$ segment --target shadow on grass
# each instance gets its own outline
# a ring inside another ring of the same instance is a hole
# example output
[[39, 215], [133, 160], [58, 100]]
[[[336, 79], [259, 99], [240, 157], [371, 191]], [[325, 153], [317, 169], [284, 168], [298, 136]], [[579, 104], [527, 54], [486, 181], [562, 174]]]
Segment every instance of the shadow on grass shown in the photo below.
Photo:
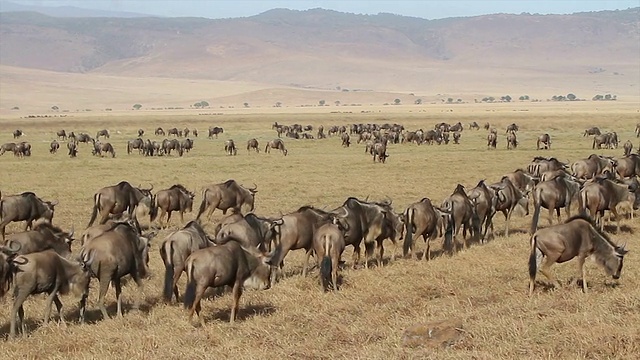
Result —
[[[617, 233], [617, 226], [614, 224], [610, 224], [608, 225], [604, 225], [603, 229], [604, 229], [605, 232], [610, 233]], [[631, 234], [633, 233], [633, 229], [627, 225], [625, 225], [621, 224], [620, 229], [620, 233], [627, 233]]]
[[[276, 312], [276, 308], [270, 304], [254, 304], [256, 305], [241, 306], [238, 311], [236, 318], [236, 321], [243, 321], [252, 317], [257, 316], [262, 316], [260, 317], [268, 316]], [[205, 322], [218, 321], [229, 322], [230, 320], [231, 309], [218, 310], [212, 313], [207, 314], [203, 311], [206, 315], [205, 316]]]
[[[15, 329], [17, 333], [16, 338], [23, 336], [27, 336], [43, 324], [43, 320], [41, 319], [38, 320], [27, 318], [25, 313], [25, 318], [24, 322], [25, 328], [25, 332], [26, 333], [22, 334], [20, 328]], [[10, 332], [10, 319], [7, 319], [7, 321], [0, 329], [0, 337], [6, 339]], [[57, 318], [52, 321], [57, 321]]]

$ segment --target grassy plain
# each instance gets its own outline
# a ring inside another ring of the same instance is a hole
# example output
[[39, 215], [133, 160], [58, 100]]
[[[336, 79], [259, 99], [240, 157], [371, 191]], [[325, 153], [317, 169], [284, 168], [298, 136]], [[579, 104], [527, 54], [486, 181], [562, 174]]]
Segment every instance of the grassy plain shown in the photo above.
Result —
[[[0, 143], [11, 141], [11, 131], [19, 127], [28, 134], [23, 139], [33, 144], [33, 157], [18, 159], [8, 154], [0, 157], [0, 189], [4, 195], [33, 190], [43, 198], [60, 200], [53, 223], [66, 228], [83, 229], [89, 218], [95, 190], [124, 180], [161, 190], [179, 182], [197, 193], [195, 208], [199, 205], [203, 186], [233, 178], [245, 184], [257, 183], [256, 212], [261, 215], [278, 216], [308, 204], [334, 209], [349, 196], [374, 199], [392, 198], [397, 212], [426, 196], [438, 204], [460, 183], [470, 189], [481, 179], [497, 182], [503, 174], [527, 165], [534, 155], [554, 156], [571, 162], [595, 152], [619, 157], [623, 150], [591, 150], [591, 139], [582, 137], [582, 130], [593, 125], [618, 132], [622, 142], [632, 138], [636, 148], [639, 144], [632, 132], [639, 117], [637, 103], [582, 103], [566, 104], [533, 103], [405, 106], [372, 108], [350, 107], [330, 108], [338, 114], [322, 109], [267, 109], [260, 113], [237, 109], [218, 116], [199, 116], [195, 113], [131, 112], [106, 116], [98, 114], [73, 114], [65, 118], [32, 119], [2, 118]], [[533, 297], [527, 297], [528, 227], [532, 217], [515, 217], [510, 238], [500, 236], [504, 228], [503, 217], [496, 216], [497, 238], [485, 245], [476, 245], [452, 257], [440, 256], [426, 262], [399, 259], [382, 268], [344, 270], [342, 291], [322, 294], [316, 269], [306, 278], [300, 277], [302, 254], [294, 251], [286, 260], [287, 277], [275, 287], [263, 292], [247, 291], [242, 297], [238, 323], [229, 325], [229, 294], [202, 302], [207, 324], [203, 329], [190, 325], [180, 305], [163, 305], [159, 300], [164, 271], [157, 247], [168, 231], [163, 231], [153, 243], [151, 257], [152, 277], [145, 282], [144, 300], [130, 284], [123, 289], [127, 310], [123, 319], [102, 320], [95, 306], [97, 282], [92, 283], [87, 324], [42, 325], [43, 296], [28, 299], [25, 309], [31, 333], [15, 341], [0, 340], [1, 358], [63, 358], [200, 359], [204, 358], [261, 359], [446, 359], [636, 358], [640, 350], [640, 251], [637, 247], [640, 220], [624, 220], [624, 231], [612, 237], [617, 242], [627, 241], [629, 250], [619, 287], [612, 287], [603, 270], [590, 261], [586, 265], [590, 291], [587, 295], [568, 282], [577, 276], [574, 262], [552, 268], [566, 287], [552, 292], [539, 287]], [[342, 149], [338, 137], [325, 140], [285, 140], [290, 155], [246, 153], [246, 140], [255, 136], [263, 147], [276, 133], [269, 127], [274, 121], [328, 126], [354, 123], [403, 123], [407, 129], [429, 129], [439, 122], [489, 122], [500, 130], [499, 148], [487, 151], [484, 131], [463, 130], [461, 144], [443, 146], [389, 145], [387, 164], [373, 163], [361, 144]], [[197, 128], [201, 133], [192, 152], [183, 157], [145, 157], [126, 153], [125, 144], [141, 127], [151, 134], [156, 126]], [[117, 154], [116, 159], [91, 157], [87, 145], [81, 145], [78, 159], [70, 159], [65, 152], [50, 156], [48, 146], [59, 128], [93, 133], [102, 128], [110, 129]], [[410, 348], [402, 345], [402, 332], [412, 324], [455, 318], [463, 320], [463, 339], [447, 349]], [[512, 121], [520, 125], [519, 148], [507, 152], [503, 129]], [[2, 299], [0, 309], [0, 337], [8, 334], [10, 299]], [[535, 139], [542, 131], [552, 134], [552, 151], [535, 151]], [[209, 140], [203, 135], [209, 125], [224, 126], [225, 132], [219, 139]], [[232, 137], [240, 149], [236, 157], [223, 154], [223, 141]], [[76, 299], [63, 296], [67, 318], [77, 318]], [[112, 288], [107, 297], [110, 313], [116, 313]], [[129, 306], [136, 299], [145, 301], [137, 310]], [[11, 224], [8, 233], [20, 230], [19, 225]], [[350, 264], [350, 248], [342, 257]], [[546, 227], [546, 212], [540, 222]]]

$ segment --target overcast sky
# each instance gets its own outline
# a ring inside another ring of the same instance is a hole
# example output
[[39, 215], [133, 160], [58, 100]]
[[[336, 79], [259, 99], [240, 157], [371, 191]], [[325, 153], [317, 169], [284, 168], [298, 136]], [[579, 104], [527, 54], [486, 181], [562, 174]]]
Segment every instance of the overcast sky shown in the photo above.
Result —
[[319, 8], [329, 9], [345, 12], [363, 14], [376, 14], [382, 12], [432, 19], [461, 16], [471, 16], [495, 13], [513, 13], [518, 14], [523, 12], [547, 14], [552, 13], [558, 14], [588, 11], [623, 9], [640, 6], [640, 0], [554, 0], [522, 1], [518, 0], [484, 1], [480, 0], [426, 1], [421, 0], [405, 1], [367, 0], [318, 1], [308, 0], [284, 1], [264, 0], [260, 1], [196, 0], [34, 0], [8, 0], [15, 3], [44, 6], [74, 6], [84, 8], [133, 12], [153, 15], [177, 17], [186, 16], [217, 18], [252, 16], [274, 8], [286, 8], [300, 10]]

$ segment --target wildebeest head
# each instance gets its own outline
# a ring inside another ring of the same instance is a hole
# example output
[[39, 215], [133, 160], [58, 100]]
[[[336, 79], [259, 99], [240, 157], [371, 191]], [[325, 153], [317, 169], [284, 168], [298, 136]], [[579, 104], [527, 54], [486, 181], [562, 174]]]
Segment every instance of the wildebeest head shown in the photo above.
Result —
[[271, 261], [272, 255], [263, 253], [257, 248], [250, 247], [249, 248], [241, 247], [247, 254], [247, 259], [249, 263], [256, 262], [254, 270], [248, 278], [244, 281], [243, 286], [247, 288], [261, 290], [265, 290], [270, 288], [271, 284], [270, 280], [271, 276], [272, 266]]
[[257, 186], [254, 182], [254, 187], [252, 188], [244, 188], [248, 191], [246, 192], [244, 197], [245, 203], [246, 203], [250, 206], [250, 210], [248, 211], [252, 212], [254, 210], [255, 206], [254, 207], [255, 201], [255, 195], [258, 191], [257, 190]]
[[21, 244], [13, 241], [9, 241], [6, 245], [0, 247], [0, 297], [1, 299], [9, 289], [13, 278], [12, 269], [12, 261], [20, 250]]

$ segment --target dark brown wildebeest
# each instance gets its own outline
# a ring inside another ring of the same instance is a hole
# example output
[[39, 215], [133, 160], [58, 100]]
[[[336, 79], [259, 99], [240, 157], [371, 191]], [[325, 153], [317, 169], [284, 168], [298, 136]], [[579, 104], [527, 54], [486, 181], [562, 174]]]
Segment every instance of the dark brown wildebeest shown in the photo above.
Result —
[[517, 189], [524, 193], [528, 193], [532, 191], [539, 179], [528, 174], [521, 169], [516, 169], [515, 171], [507, 174], [505, 174]]
[[17, 143], [14, 149], [14, 156], [22, 157], [27, 156], [31, 156], [31, 144], [27, 142], [19, 142], [21, 143]]
[[[587, 285], [584, 268], [584, 264], [587, 257], [594, 255], [595, 261], [610, 275], [616, 280], [620, 278], [624, 256], [627, 252], [624, 245], [618, 246], [614, 243], [602, 232], [595, 227], [589, 218], [581, 216], [576, 216], [569, 219], [564, 223], [536, 231], [531, 238], [531, 249], [529, 259], [529, 297], [534, 292], [535, 280], [538, 270], [559, 289], [561, 286], [550, 271], [550, 267], [555, 263], [562, 263], [577, 257], [579, 271], [578, 279], [582, 280], [583, 292], [587, 292]], [[544, 264], [540, 265], [544, 259]]]
[[57, 137], [61, 139], [61, 140], [65, 140], [67, 139], [67, 135], [65, 130], [63, 129], [60, 130], [56, 132]]
[[344, 231], [339, 225], [331, 223], [326, 223], [318, 228], [314, 234], [313, 241], [313, 248], [315, 252], [320, 270], [320, 278], [322, 287], [325, 292], [331, 289], [338, 290], [337, 274], [340, 260], [345, 248]]
[[184, 137], [188, 137], [190, 133], [191, 132], [189, 128], [185, 127], [185, 130], [184, 128], [183, 133]]
[[637, 154], [630, 154], [621, 158], [615, 159], [616, 163], [615, 171], [620, 178], [632, 178], [635, 176], [640, 176], [640, 156]]
[[342, 145], [344, 147], [349, 147], [350, 145], [350, 138], [349, 134], [345, 132], [341, 135]]
[[455, 124], [450, 126], [448, 131], [446, 132], [459, 132], [463, 131], [464, 128], [460, 121], [459, 122]]
[[154, 133], [156, 135], [158, 135], [165, 136], [165, 132], [161, 127], [157, 127]]
[[99, 141], [95, 141], [94, 146], [94, 148], [92, 152], [93, 154], [94, 155], [102, 157], [104, 153], [108, 153], [112, 155], [110, 156], [114, 159], [116, 155], [113, 146], [109, 143], [102, 143]]
[[497, 145], [497, 134], [492, 132], [487, 135], [487, 149], [494, 148], [492, 149], [496, 149]]
[[150, 233], [145, 236], [139, 235], [135, 229], [126, 222], [117, 222], [112, 224], [111, 228], [100, 235], [86, 242], [80, 252], [81, 259], [93, 259], [90, 263], [91, 275], [99, 280], [99, 292], [98, 305], [105, 320], [109, 318], [104, 303], [104, 298], [111, 282], [116, 291], [117, 315], [122, 318], [121, 278], [130, 274], [138, 288], [142, 289], [141, 279], [147, 276], [148, 269], [150, 240], [156, 233]]
[[218, 135], [224, 133], [224, 129], [221, 127], [217, 127], [217, 126], [215, 127], [209, 127], [208, 132], [208, 138], [212, 138], [215, 135], [216, 138], [218, 138]]
[[450, 132], [445, 132], [443, 133], [442, 134], [442, 139], [446, 146], [450, 141]]
[[196, 313], [202, 326], [204, 326], [204, 318], [200, 315], [201, 307], [200, 303], [206, 289], [210, 287], [232, 286], [233, 303], [231, 307], [230, 322], [235, 322], [239, 306], [239, 301], [244, 287], [262, 290], [269, 289], [271, 268], [268, 257], [260, 253], [257, 249], [249, 248], [244, 248], [237, 242], [232, 240], [220, 245], [206, 248], [195, 251], [186, 260], [187, 285], [184, 297], [184, 307], [189, 309], [189, 322], [191, 322], [194, 312]]
[[578, 195], [581, 186], [579, 182], [568, 176], [561, 176], [551, 180], [539, 182], [533, 191], [534, 211], [530, 232], [532, 235], [537, 229], [541, 207], [548, 209], [549, 213], [548, 219], [550, 226], [552, 223], [554, 209], [560, 222], [560, 209], [564, 207], [568, 218], [571, 216], [571, 205], [573, 201]]
[[192, 132], [192, 134], [195, 136], [193, 137], [198, 137], [198, 131], [197, 129], [193, 129]]
[[88, 135], [89, 134], [83, 133], [79, 133], [76, 137], [76, 141], [79, 143], [93, 143], [94, 141], [95, 140]]
[[127, 153], [130, 155], [133, 149], [138, 149], [139, 153], [142, 153], [144, 149], [145, 144], [142, 138], [141, 139], [140, 137], [133, 140], [128, 141], [127, 144]]
[[177, 137], [182, 137], [182, 130], [180, 130], [174, 127], [174, 128], [169, 129], [167, 132], [167, 136], [174, 135]]
[[74, 132], [72, 130], [68, 136], [68, 139], [71, 140], [72, 140], [76, 141], [77, 139], [77, 138]]
[[1, 146], [0, 147], [0, 155], [2, 155], [6, 152], [9, 151], [15, 155], [17, 155], [17, 150], [16, 152], [17, 145], [14, 143], [6, 143]]
[[386, 162], [386, 158], [389, 157], [386, 150], [386, 141], [384, 142], [376, 142], [373, 146], [372, 150], [373, 158], [373, 162], [375, 163], [377, 158], [378, 162], [384, 163]]
[[486, 122], [483, 127], [485, 130], [489, 130], [490, 128], [490, 123], [488, 122]]
[[94, 195], [94, 203], [91, 218], [87, 226], [88, 227], [94, 224], [99, 210], [101, 217], [99, 224], [104, 224], [108, 219], [110, 214], [119, 215], [126, 211], [130, 219], [135, 217], [134, 212], [139, 204], [146, 204], [151, 210], [151, 219], [155, 218], [156, 210], [153, 205], [154, 201], [151, 191], [153, 189], [153, 185], [148, 189], [138, 188], [134, 187], [125, 181], [122, 181], [116, 185], [101, 188]]
[[548, 133], [546, 133], [541, 135], [537, 138], [537, 142], [536, 146], [537, 150], [544, 149], [550, 149], [551, 141], [550, 142], [550, 137]]
[[22, 130], [18, 129], [16, 130], [14, 130], [12, 134], [14, 139], [18, 138], [24, 135], [26, 135]]
[[33, 221], [40, 219], [44, 219], [51, 223], [54, 215], [55, 207], [58, 203], [57, 199], [51, 202], [42, 200], [32, 192], [25, 192], [18, 195], [14, 195], [6, 196], [0, 200], [0, 231], [3, 242], [5, 239], [5, 226], [11, 222], [26, 221], [25, 230], [26, 231], [32, 228]]
[[601, 149], [603, 145], [607, 148], [609, 147], [609, 138], [608, 134], [600, 134], [602, 135], [598, 135], [594, 136], [592, 145], [592, 149]]
[[454, 144], [459, 144], [460, 138], [461, 138], [461, 134], [458, 132], [454, 132], [453, 135], [453, 140]]
[[74, 140], [70, 140], [67, 144], [68, 151], [68, 155], [72, 158], [78, 157], [77, 156], [78, 150], [78, 146], [76, 141]]
[[189, 221], [183, 228], [168, 235], [159, 247], [160, 255], [165, 266], [165, 274], [163, 292], [164, 301], [170, 302], [173, 294], [177, 300], [179, 300], [179, 293], [177, 285], [182, 273], [185, 269], [186, 260], [190, 254], [198, 250], [214, 245], [209, 238], [201, 226], [197, 221]]
[[184, 151], [179, 140], [175, 139], [170, 139], [172, 140], [165, 139], [162, 144], [162, 148], [163, 152], [167, 155], [170, 155], [172, 150], [173, 150], [177, 151], [179, 156], [183, 156], [184, 152]]
[[253, 213], [249, 213], [242, 217], [241, 215], [235, 220], [232, 218], [227, 219], [224, 223], [220, 222], [220, 227], [216, 229], [216, 234], [214, 242], [219, 244], [230, 238], [240, 242], [245, 247], [254, 247], [264, 252], [271, 251], [271, 243], [275, 234], [272, 227], [274, 219], [264, 218], [259, 217]]
[[229, 224], [234, 223], [240, 221], [244, 219], [244, 217], [241, 213], [236, 211], [236, 209], [232, 208], [231, 208], [229, 214], [224, 216], [223, 217], [216, 225], [214, 229], [214, 234], [218, 234], [222, 228], [223, 227]]
[[603, 218], [605, 210], [609, 210], [616, 221], [617, 225], [617, 232], [620, 232], [620, 218], [617, 213], [617, 205], [622, 202], [627, 201], [631, 202], [633, 210], [640, 208], [640, 188], [634, 185], [618, 184], [610, 180], [596, 177], [593, 182], [587, 182], [580, 191], [581, 209], [585, 214], [588, 209], [592, 219], [595, 219], [601, 231], [604, 226], [604, 222]]
[[324, 139], [326, 138], [326, 134], [324, 132], [324, 128], [321, 124], [318, 128], [317, 135], [316, 134], [317, 139]]
[[483, 235], [480, 239], [481, 243], [485, 242], [489, 239], [488, 230], [491, 229], [491, 236], [494, 236], [493, 218], [497, 210], [498, 200], [498, 196], [495, 189], [490, 188], [486, 185], [485, 180], [480, 180], [476, 186], [468, 192], [468, 196], [474, 207], [479, 220], [479, 229]]
[[80, 322], [84, 323], [85, 308], [89, 290], [90, 274], [89, 268], [93, 259], [85, 258], [80, 262], [68, 260], [52, 250], [48, 250], [24, 255], [19, 255], [10, 260], [10, 267], [13, 273], [14, 300], [11, 312], [11, 321], [9, 337], [14, 338], [19, 328], [24, 335], [25, 330], [23, 302], [31, 295], [43, 293], [49, 294], [45, 304], [44, 324], [49, 323], [52, 303], [55, 303], [61, 322], [65, 323], [62, 311], [62, 303], [57, 295], [71, 293], [80, 298], [79, 311]]
[[177, 184], [168, 189], [158, 191], [154, 198], [156, 203], [153, 207], [157, 207], [159, 212], [158, 219], [161, 228], [163, 228], [162, 221], [165, 214], [167, 215], [167, 219], [164, 225], [168, 227], [172, 212], [175, 211], [179, 212], [181, 225], [184, 223], [184, 212], [191, 212], [192, 210], [193, 199], [195, 198], [195, 194], [189, 191], [182, 184]]
[[17, 253], [22, 255], [51, 249], [63, 257], [68, 257], [71, 253], [71, 245], [74, 239], [73, 237], [74, 231], [73, 229], [68, 233], [52, 225], [46, 221], [40, 221], [34, 226], [33, 230], [14, 234], [8, 237], [7, 242], [15, 242], [20, 244], [20, 249]]
[[230, 140], [225, 141], [224, 150], [227, 155], [237, 155], [237, 149], [233, 140], [232, 139], [228, 139]]
[[257, 154], [258, 152], [259, 154], [259, 144], [257, 140], [258, 139], [253, 138], [247, 141], [247, 151], [250, 152], [251, 150], [255, 150]]
[[53, 154], [57, 153], [60, 147], [60, 144], [55, 140], [53, 140], [50, 144], [50, 153]]
[[567, 164], [564, 163], [553, 157], [546, 158], [539, 156], [535, 156], [527, 168], [527, 172], [533, 176], [540, 177], [544, 173], [548, 171], [563, 170], [567, 169]]
[[473, 129], [479, 130], [480, 128], [480, 127], [476, 121], [474, 121], [469, 124], [469, 128], [470, 130]]
[[468, 230], [473, 240], [477, 239], [480, 231], [479, 229], [480, 223], [471, 200], [468, 198], [463, 185], [457, 184], [456, 188], [452, 194], [443, 201], [441, 208], [444, 212], [448, 214], [448, 219], [447, 230], [445, 233], [445, 247], [455, 251], [456, 237], [461, 228], [463, 227], [463, 232], [462, 236], [464, 248], [467, 248], [466, 234]]
[[310, 140], [314, 139], [314, 136], [308, 133], [302, 133], [301, 137], [303, 138], [301, 139], [312, 139]]
[[9, 242], [4, 245], [0, 245], [0, 300], [8, 292], [11, 285], [13, 281], [13, 271], [12, 260], [18, 255], [18, 251], [20, 251], [20, 244], [15, 242]]
[[525, 209], [526, 215], [529, 215], [528, 202], [528, 194], [524, 194], [514, 186], [514, 185], [507, 176], [503, 176], [499, 183], [491, 184], [490, 187], [495, 191], [495, 195], [497, 199], [495, 210], [502, 212], [505, 217], [505, 237], [508, 237], [509, 233], [509, 225], [511, 216], [516, 207], [519, 206]]
[[624, 152], [624, 156], [627, 156], [632, 154], [633, 145], [631, 141], [629, 140], [627, 140], [623, 146]]
[[405, 211], [404, 222], [406, 228], [404, 236], [403, 249], [403, 255], [406, 256], [410, 251], [412, 257], [416, 256], [415, 245], [417, 238], [421, 236], [426, 244], [426, 248], [422, 256], [422, 260], [430, 260], [430, 241], [438, 237], [439, 233], [438, 229], [442, 226], [442, 216], [440, 211], [433, 206], [430, 198], [424, 198], [420, 201], [409, 205]]
[[519, 128], [517, 124], [513, 123], [509, 125], [508, 125], [506, 129], [505, 133], [509, 133], [511, 132], [515, 133], [515, 132], [519, 131]]
[[207, 219], [210, 219], [215, 209], [221, 209], [225, 215], [228, 209], [233, 209], [240, 213], [243, 205], [249, 206], [249, 212], [254, 210], [255, 195], [257, 192], [257, 186], [250, 188], [245, 188], [232, 179], [222, 183], [207, 186], [203, 191], [203, 198], [197, 217], [198, 220], [208, 207]]
[[507, 136], [507, 149], [510, 150], [516, 149], [518, 144], [516, 133], [512, 131], [513, 132], [509, 132]]
[[102, 136], [106, 139], [110, 138], [110, 134], [108, 130], [106, 129], [102, 129], [104, 130], [100, 130], [97, 132], [95, 140], [98, 140], [100, 136]]
[[141, 138], [144, 134], [144, 130], [142, 129], [138, 129], [137, 133], [139, 138]]
[[601, 132], [599, 128], [595, 126], [585, 130], [583, 134], [583, 137], [593, 135], [601, 135]]
[[[422, 141], [427, 143], [432, 146], [434, 142], [438, 144], [441, 144], [443, 140], [443, 135], [441, 131], [439, 130], [430, 130], [425, 133]], [[419, 137], [419, 133], [417, 132], [417, 133]]]
[[265, 148], [265, 153], [270, 153], [271, 148], [280, 150], [283, 154], [285, 157], [288, 153], [288, 151], [285, 147], [284, 143], [281, 139], [277, 138], [279, 139], [275, 139], [268, 142]]
[[188, 152], [193, 148], [194, 142], [192, 139], [188, 138], [186, 138], [181, 142], [181, 146], [183, 150], [183, 152]]
[[615, 163], [613, 159], [609, 157], [599, 156], [601, 155], [591, 154], [588, 158], [576, 161], [571, 166], [572, 175], [577, 178], [587, 180], [601, 174], [606, 170], [614, 173]]

